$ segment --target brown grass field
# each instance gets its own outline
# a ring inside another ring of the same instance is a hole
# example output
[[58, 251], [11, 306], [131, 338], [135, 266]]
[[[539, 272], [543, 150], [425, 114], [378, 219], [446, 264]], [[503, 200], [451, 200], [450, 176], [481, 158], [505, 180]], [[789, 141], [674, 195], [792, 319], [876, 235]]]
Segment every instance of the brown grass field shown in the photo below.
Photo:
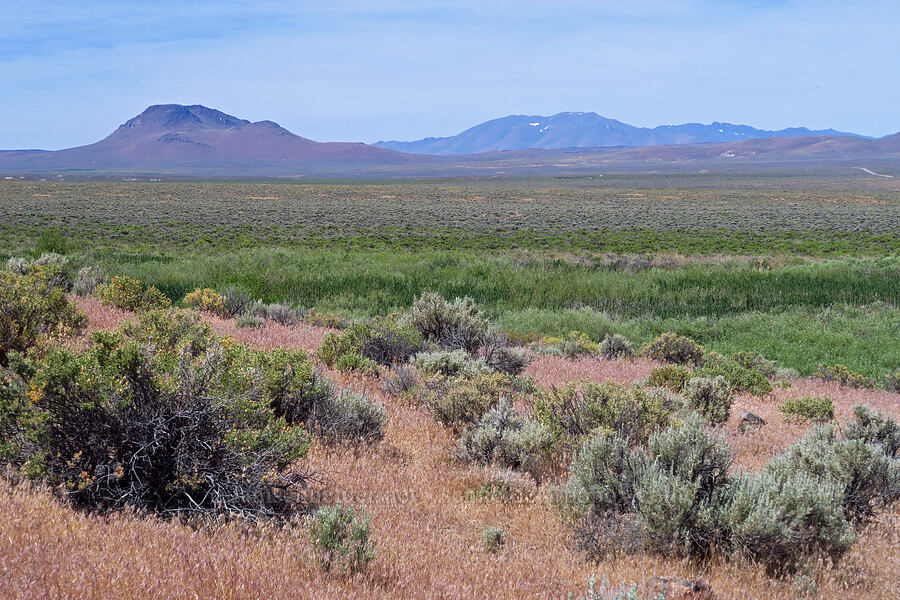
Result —
[[[115, 598], [228, 599], [274, 598], [507, 599], [579, 597], [585, 594], [590, 575], [606, 575], [612, 583], [650, 583], [655, 576], [702, 577], [710, 583], [716, 598], [764, 599], [801, 597], [791, 581], [773, 580], [758, 566], [738, 562], [701, 565], [649, 554], [624, 557], [594, 565], [570, 547], [570, 527], [549, 503], [549, 491], [558, 481], [544, 481], [534, 490], [510, 501], [466, 499], [466, 491], [486, 481], [486, 471], [456, 463], [452, 457], [453, 438], [422, 409], [384, 392], [378, 379], [326, 371], [337, 384], [364, 391], [387, 407], [388, 423], [384, 440], [369, 449], [336, 451], [315, 444], [305, 462], [318, 476], [313, 493], [325, 500], [364, 505], [370, 513], [377, 555], [367, 570], [351, 578], [324, 574], [317, 567], [303, 522], [281, 530], [250, 530], [234, 525], [212, 530], [197, 530], [178, 524], [123, 513], [104, 517], [79, 514], [55, 500], [49, 491], [25, 485], [0, 484], [0, 598]], [[900, 394], [849, 388], [802, 378], [762, 399], [740, 396], [724, 429], [739, 468], [753, 469], [803, 435], [811, 425], [785, 422], [776, 408], [785, 399], [811, 394], [831, 396], [838, 420], [845, 421], [854, 405], [862, 402], [900, 419]], [[866, 528], [851, 551], [836, 565], [819, 565], [819, 599], [900, 599], [900, 511], [894, 509]], [[527, 369], [540, 386], [556, 385], [579, 378], [631, 381], [645, 377], [656, 364], [645, 360], [619, 363], [597, 359], [572, 361], [542, 356]], [[259, 329], [235, 329], [233, 321], [211, 319], [216, 331], [261, 348], [288, 347], [315, 350], [327, 330], [304, 325], [289, 327], [269, 324]], [[129, 314], [102, 306], [96, 300], [78, 300], [94, 328], [112, 329]], [[499, 553], [489, 554], [482, 549], [481, 534], [488, 526], [500, 526], [507, 534], [507, 544]], [[760, 432], [744, 435], [736, 432], [737, 414], [749, 409], [769, 421]]]

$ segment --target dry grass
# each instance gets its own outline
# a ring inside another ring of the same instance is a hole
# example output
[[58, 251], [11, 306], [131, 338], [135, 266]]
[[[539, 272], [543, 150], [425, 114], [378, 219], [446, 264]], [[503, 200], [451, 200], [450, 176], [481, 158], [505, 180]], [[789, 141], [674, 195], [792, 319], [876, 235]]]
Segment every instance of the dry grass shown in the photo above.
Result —
[[[753, 565], [719, 564], [703, 567], [652, 555], [623, 557], [593, 566], [568, 547], [570, 531], [548, 502], [549, 484], [541, 485], [533, 498], [511, 502], [467, 500], [464, 493], [486, 481], [483, 470], [458, 465], [451, 460], [452, 436], [424, 412], [382, 392], [376, 379], [328, 372], [337, 382], [367, 393], [386, 405], [389, 418], [384, 442], [358, 452], [314, 446], [307, 461], [323, 477], [315, 492], [323, 499], [368, 507], [378, 556], [366, 571], [352, 579], [324, 575], [316, 568], [303, 526], [256, 535], [232, 526], [208, 532], [126, 514], [103, 518], [78, 514], [52, 499], [49, 491], [0, 483], [0, 598], [398, 598], [565, 598], [568, 593], [583, 594], [590, 574], [606, 574], [612, 582], [647, 581], [657, 575], [707, 578], [719, 598], [759, 599], [796, 597], [789, 582], [774, 581]], [[893, 511], [868, 528], [852, 551], [838, 567], [821, 567], [820, 599], [897, 599], [896, 575], [900, 570], [900, 512]], [[807, 427], [783, 422], [776, 406], [785, 398], [809, 394], [828, 394], [833, 398], [839, 419], [846, 418], [851, 405], [861, 401], [897, 416], [900, 395], [842, 388], [833, 384], [803, 380], [764, 399], [740, 398], [732, 413], [750, 409], [770, 421], [760, 433], [736, 435], [736, 416], [727, 425], [728, 436], [738, 451], [738, 463], [751, 468], [801, 435]], [[528, 369], [543, 386], [581, 377], [633, 380], [645, 376], [654, 365], [649, 362], [619, 363], [601, 360], [561, 361], [545, 356]], [[320, 328], [268, 325], [260, 329], [233, 330], [233, 322], [211, 319], [217, 331], [262, 347], [290, 346], [313, 350], [326, 332]], [[112, 328], [116, 316], [93, 301], [79, 300], [93, 327]], [[481, 532], [489, 526], [502, 527], [508, 544], [497, 554], [488, 554], [481, 547]]]

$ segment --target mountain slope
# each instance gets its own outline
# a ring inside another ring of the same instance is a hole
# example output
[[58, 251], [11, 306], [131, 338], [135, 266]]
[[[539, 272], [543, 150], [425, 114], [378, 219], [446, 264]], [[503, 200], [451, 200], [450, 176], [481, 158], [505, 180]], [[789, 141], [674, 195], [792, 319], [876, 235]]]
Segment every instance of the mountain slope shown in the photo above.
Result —
[[404, 164], [422, 160], [416, 157], [359, 143], [320, 143], [296, 135], [271, 121], [250, 122], [200, 105], [187, 106], [171, 104], [152, 106], [120, 126], [109, 136], [93, 144], [57, 151], [34, 152], [30, 151], [0, 153], [0, 165], [34, 170], [70, 168], [115, 168], [120, 169], [158, 167], [211, 167], [281, 165], [303, 165]]
[[466, 130], [455, 136], [440, 138], [427, 138], [413, 142], [377, 141], [376, 146], [397, 151], [420, 154], [453, 155], [532, 148], [549, 149], [622, 146], [631, 147], [664, 145], [729, 142], [761, 138], [830, 135], [851, 135], [832, 130], [811, 131], [805, 128], [791, 128], [778, 131], [764, 131], [749, 126], [715, 122], [708, 125], [693, 123], [652, 128], [637, 127], [592, 113], [566, 112], [550, 116], [514, 115], [488, 121]]

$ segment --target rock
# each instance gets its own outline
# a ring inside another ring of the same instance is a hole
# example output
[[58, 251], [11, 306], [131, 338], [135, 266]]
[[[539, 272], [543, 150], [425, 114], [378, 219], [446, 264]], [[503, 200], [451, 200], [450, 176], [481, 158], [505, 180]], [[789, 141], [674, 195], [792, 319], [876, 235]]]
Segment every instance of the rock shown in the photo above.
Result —
[[657, 593], [662, 593], [667, 600], [715, 600], [715, 596], [710, 585], [702, 578], [694, 579], [690, 579], [670, 577], [664, 577], [656, 576], [653, 580]]
[[757, 429], [767, 424], [766, 421], [757, 415], [751, 412], [741, 412], [738, 428], [740, 432], [744, 432], [748, 429]]

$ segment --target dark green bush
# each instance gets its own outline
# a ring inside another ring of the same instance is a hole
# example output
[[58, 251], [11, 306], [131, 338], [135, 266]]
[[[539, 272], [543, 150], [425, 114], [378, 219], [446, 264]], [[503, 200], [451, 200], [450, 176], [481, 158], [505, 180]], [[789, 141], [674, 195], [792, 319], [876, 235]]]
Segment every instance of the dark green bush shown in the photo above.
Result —
[[777, 365], [776, 361], [771, 361], [766, 359], [761, 355], [748, 352], [739, 352], [731, 355], [731, 361], [739, 365], [745, 369], [761, 371], [766, 378], [771, 379], [776, 376], [777, 369]]
[[719, 376], [713, 378], [693, 377], [684, 385], [683, 393], [689, 407], [695, 410], [713, 424], [719, 424], [728, 420], [730, 413], [730, 409], [734, 401], [729, 385], [723, 377]]
[[434, 377], [427, 379], [424, 400], [434, 418], [440, 423], [457, 431], [461, 431], [464, 427], [478, 423], [487, 411], [494, 407], [504, 396], [512, 396], [514, 392], [508, 378], [498, 373], [483, 373], [471, 376], [460, 376], [451, 378], [441, 377]]
[[723, 360], [713, 365], [707, 365], [694, 371], [693, 376], [706, 378], [723, 377], [734, 393], [748, 393], [755, 396], [762, 396], [772, 391], [771, 384], [765, 373], [755, 367], [748, 367], [731, 360]]
[[386, 366], [405, 363], [422, 348], [422, 336], [414, 329], [399, 325], [394, 317], [387, 317], [355, 323], [340, 333], [327, 333], [318, 353], [319, 357], [331, 367], [340, 361], [343, 355], [356, 355], [378, 364]]
[[536, 391], [534, 403], [535, 417], [549, 428], [557, 438], [575, 441], [599, 428], [625, 436], [634, 440], [645, 440], [654, 429], [667, 425], [673, 411], [678, 408], [659, 395], [651, 393], [635, 385], [629, 386], [610, 380], [598, 383], [589, 381], [568, 382], [564, 387]]
[[301, 506], [306, 476], [299, 470], [287, 470], [288, 465], [305, 454], [310, 436], [302, 426], [292, 426], [276, 415], [262, 380], [242, 375], [254, 371], [244, 347], [223, 345], [220, 340], [182, 322], [173, 326], [188, 332], [170, 344], [151, 344], [140, 338], [167, 339], [168, 333], [153, 334], [153, 324], [144, 322], [118, 333], [96, 332], [90, 346], [78, 351], [54, 347], [32, 367], [28, 411], [1, 418], [15, 433], [13, 440], [24, 440], [16, 459], [28, 475], [43, 480], [66, 496], [73, 505], [88, 510], [117, 510], [129, 506], [164, 516], [261, 519], [285, 517]]
[[58, 270], [52, 267], [38, 267], [25, 276], [6, 271], [0, 272], [0, 366], [7, 366], [9, 352], [24, 352], [47, 337], [77, 334], [87, 326], [87, 319], [74, 304], [68, 301], [64, 290], [54, 284]]
[[701, 363], [704, 355], [704, 349], [691, 339], [671, 333], [664, 333], [647, 344], [642, 351], [643, 355], [652, 359], [681, 365]]
[[844, 365], [837, 364], [828, 366], [819, 365], [817, 371], [812, 375], [825, 381], [834, 381], [846, 386], [857, 388], [875, 388], [875, 382], [858, 373], [854, 372]]
[[664, 387], [675, 392], [680, 392], [691, 377], [691, 372], [685, 367], [678, 365], [664, 365], [666, 366], [657, 367], [652, 370], [647, 381], [647, 386], [658, 387]]
[[778, 408], [786, 418], [794, 418], [804, 420], [818, 421], [822, 422], [831, 420], [834, 416], [834, 405], [829, 397], [819, 397], [807, 396], [799, 398], [787, 400]]
[[349, 573], [361, 572], [375, 556], [375, 545], [369, 539], [369, 518], [364, 509], [357, 514], [352, 508], [345, 508], [339, 504], [322, 506], [310, 516], [308, 524], [309, 535], [318, 556], [320, 565], [324, 571], [329, 572], [333, 569]]
[[450, 351], [446, 350], [431, 352], [422, 352], [416, 355], [413, 363], [418, 371], [425, 376], [438, 375], [449, 377], [474, 377], [488, 373], [492, 370], [483, 359], [475, 359], [464, 350], [459, 349]]

